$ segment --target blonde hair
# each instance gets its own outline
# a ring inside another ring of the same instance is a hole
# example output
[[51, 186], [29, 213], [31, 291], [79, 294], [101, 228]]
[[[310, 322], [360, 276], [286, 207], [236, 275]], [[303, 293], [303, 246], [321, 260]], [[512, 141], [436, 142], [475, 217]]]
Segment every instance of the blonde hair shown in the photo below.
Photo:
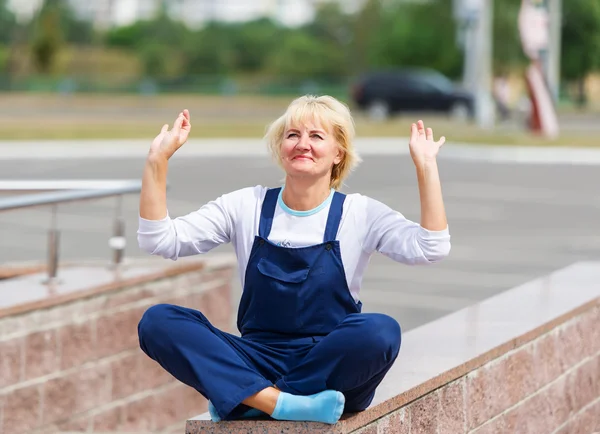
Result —
[[291, 125], [304, 124], [308, 119], [317, 121], [333, 135], [342, 153], [342, 158], [340, 163], [334, 165], [331, 171], [330, 187], [339, 190], [344, 180], [361, 161], [352, 144], [355, 134], [354, 122], [348, 107], [337, 99], [327, 95], [319, 96], [305, 95], [292, 101], [284, 114], [268, 126], [265, 137], [270, 153], [281, 167], [281, 147], [286, 129]]

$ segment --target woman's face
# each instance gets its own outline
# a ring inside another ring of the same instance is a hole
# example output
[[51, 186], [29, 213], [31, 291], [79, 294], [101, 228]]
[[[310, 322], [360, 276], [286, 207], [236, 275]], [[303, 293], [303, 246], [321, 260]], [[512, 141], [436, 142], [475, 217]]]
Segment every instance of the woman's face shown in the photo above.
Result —
[[282, 164], [285, 171], [289, 176], [312, 177], [322, 177], [329, 174], [334, 164], [339, 164], [342, 158], [342, 154], [334, 137], [326, 128], [317, 121], [308, 121], [301, 125], [289, 125], [284, 132], [283, 141], [281, 151]]

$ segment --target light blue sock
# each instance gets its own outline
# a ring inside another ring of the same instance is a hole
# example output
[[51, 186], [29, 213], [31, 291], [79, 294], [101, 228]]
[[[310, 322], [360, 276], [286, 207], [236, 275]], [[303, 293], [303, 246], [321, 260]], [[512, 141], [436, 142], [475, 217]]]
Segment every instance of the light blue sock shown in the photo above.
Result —
[[[251, 408], [245, 412], [239, 417], [240, 419], [258, 417], [266, 414], [259, 410], [254, 408]], [[222, 421], [211, 401], [208, 401], [208, 408], [211, 418], [212, 422], [217, 422]]]
[[302, 421], [310, 421], [334, 424], [338, 421], [342, 414], [344, 409], [345, 399], [342, 393], [332, 390], [327, 390], [316, 394], [308, 396], [293, 395], [285, 392], [280, 392], [275, 409], [271, 417], [279, 420]]
[[217, 422], [221, 421], [221, 419], [211, 401], [209, 399], [208, 403], [208, 407], [209, 413], [213, 422]]

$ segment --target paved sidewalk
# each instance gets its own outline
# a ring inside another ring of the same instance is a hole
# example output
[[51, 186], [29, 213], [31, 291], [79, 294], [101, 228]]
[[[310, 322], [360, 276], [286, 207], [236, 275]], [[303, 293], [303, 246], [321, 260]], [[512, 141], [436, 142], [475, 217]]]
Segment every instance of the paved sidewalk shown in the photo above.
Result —
[[[77, 141], [0, 141], [0, 160], [21, 159], [76, 159], [99, 158], [142, 158], [146, 155], [151, 139], [147, 140], [119, 140]], [[440, 153], [440, 159], [511, 163], [600, 165], [600, 148], [591, 148], [527, 147], [465, 144], [447, 142]], [[178, 151], [177, 157], [222, 156], [252, 157], [268, 155], [264, 141], [257, 139], [192, 139]], [[397, 138], [358, 138], [355, 143], [360, 154], [364, 156], [377, 155], [408, 155], [408, 137]]]

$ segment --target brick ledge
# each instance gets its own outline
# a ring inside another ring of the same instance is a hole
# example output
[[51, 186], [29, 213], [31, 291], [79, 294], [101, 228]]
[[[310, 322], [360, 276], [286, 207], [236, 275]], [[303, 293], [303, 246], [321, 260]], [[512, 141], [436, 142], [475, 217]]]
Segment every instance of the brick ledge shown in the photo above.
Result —
[[600, 262], [580, 262], [533, 281], [509, 290], [408, 332], [404, 335], [400, 356], [378, 389], [373, 404], [366, 411], [352, 415], [346, 415], [335, 425], [299, 422], [282, 422], [270, 420], [235, 421], [211, 423], [208, 412], [188, 420], [186, 426], [186, 434], [212, 433], [273, 432], [350, 433], [463, 376], [489, 362], [531, 341], [580, 314], [600, 306]]
[[[83, 261], [78, 264], [71, 262], [62, 264], [59, 270], [59, 284], [47, 285], [41, 282], [46, 278], [45, 273], [41, 272], [33, 273], [10, 279], [0, 280], [0, 291], [32, 291], [30, 301], [7, 303], [0, 307], [0, 318], [8, 316], [18, 315], [35, 310], [43, 309], [105, 293], [116, 291], [129, 287], [205, 269], [219, 269], [237, 264], [233, 255], [226, 254], [187, 258], [174, 262], [159, 258], [140, 258], [130, 259], [118, 270], [112, 270], [106, 266], [106, 262], [90, 261]], [[56, 289], [61, 286], [60, 277], [70, 274], [87, 270], [96, 273], [96, 280], [87, 285], [82, 283], [77, 289], [60, 294]]]

